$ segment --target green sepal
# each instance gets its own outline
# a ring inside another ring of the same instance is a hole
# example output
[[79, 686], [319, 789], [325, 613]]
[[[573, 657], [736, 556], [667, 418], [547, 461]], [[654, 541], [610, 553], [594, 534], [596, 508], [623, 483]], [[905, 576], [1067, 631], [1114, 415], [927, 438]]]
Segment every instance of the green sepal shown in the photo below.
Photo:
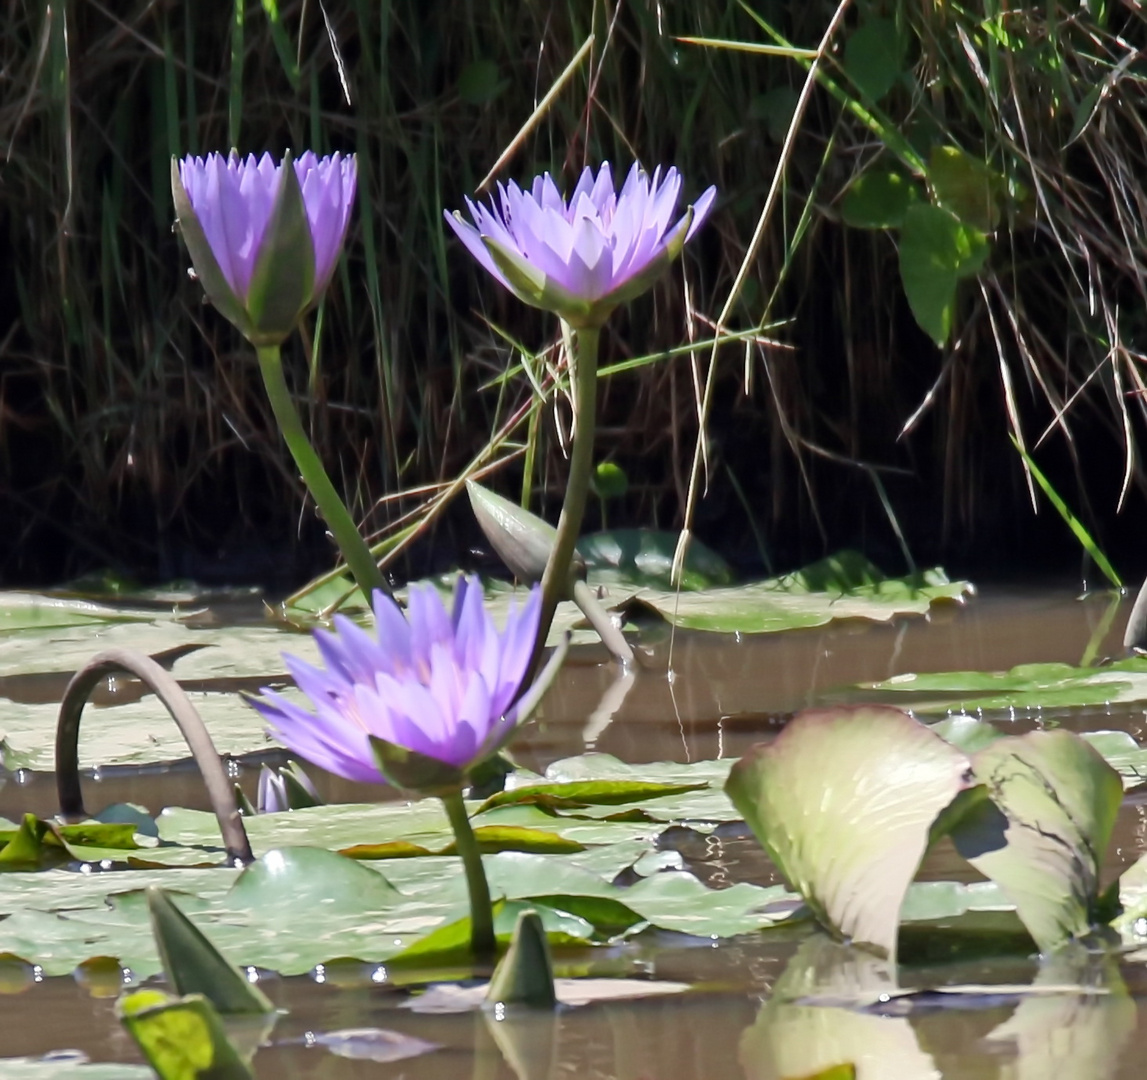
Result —
[[237, 808], [241, 816], [246, 817], [251, 817], [256, 816], [257, 812], [255, 808], [243, 790], [240, 784], [236, 782], [233, 787]]
[[220, 1018], [207, 999], [199, 994], [175, 999], [155, 989], [143, 989], [126, 996], [116, 1006], [116, 1014], [161, 1080], [187, 1080], [191, 1077], [209, 1077], [213, 1080], [253, 1080], [252, 1072], [228, 1037]]
[[370, 734], [369, 738], [377, 766], [386, 781], [397, 789], [414, 795], [423, 796], [453, 794], [465, 786], [464, 770], [434, 758], [374, 736]]
[[295, 810], [324, 805], [323, 800], [308, 790], [303, 781], [305, 774], [297, 762], [292, 761], [287, 765], [279, 769], [279, 775], [283, 782], [289, 810]]
[[314, 247], [300, 184], [289, 151], [283, 157], [273, 208], [256, 260], [247, 297], [247, 309], [253, 330], [247, 337], [256, 346], [279, 344], [293, 331], [300, 317], [313, 300], [315, 265]]
[[175, 904], [163, 889], [152, 885], [146, 891], [151, 924], [160, 959], [169, 982], [179, 995], [203, 994], [220, 1014], [265, 1014], [273, 1011], [274, 1007], [262, 991], [248, 981], [215, 947]]
[[181, 179], [178, 158], [173, 157], [171, 163], [171, 183], [177, 228], [191, 257], [196, 276], [212, 304], [246, 337], [251, 338], [252, 325], [242, 300], [229, 285], [205, 235]]
[[528, 304], [555, 313], [574, 326], [601, 325], [608, 316], [608, 310], [600, 319], [596, 318], [596, 304], [570, 292], [520, 255], [492, 238], [483, 235], [481, 238], [496, 265], [518, 297]]
[[545, 929], [537, 911], [530, 909], [519, 914], [509, 949], [496, 968], [489, 985], [486, 997], [486, 1007], [501, 1005], [517, 1005], [553, 1009], [557, 1005], [551, 957]]
[[[468, 480], [466, 484], [473, 512], [485, 536], [501, 559], [520, 582], [531, 584], [541, 581], [548, 560], [556, 539], [557, 530], [546, 521], [472, 480]], [[585, 560], [575, 551], [571, 568], [572, 576], [584, 578], [586, 574]]]

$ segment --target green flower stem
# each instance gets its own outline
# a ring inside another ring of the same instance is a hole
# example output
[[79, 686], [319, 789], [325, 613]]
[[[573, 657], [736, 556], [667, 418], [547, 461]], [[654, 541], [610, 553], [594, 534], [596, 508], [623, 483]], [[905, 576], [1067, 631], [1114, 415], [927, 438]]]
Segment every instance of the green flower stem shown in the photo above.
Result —
[[442, 800], [455, 837], [456, 846], [463, 863], [469, 893], [471, 913], [471, 950], [475, 960], [484, 961], [492, 960], [496, 954], [496, 949], [490, 893], [479, 850], [460, 791], [443, 796]]
[[572, 367], [572, 376], [576, 407], [576, 426], [573, 437], [568, 481], [553, 546], [542, 576], [542, 603], [539, 627], [531, 668], [536, 671], [558, 603], [571, 595], [571, 569], [576, 543], [583, 520], [593, 463], [597, 392], [597, 373], [600, 327], [583, 327], [569, 334], [577, 342]]
[[303, 479], [357, 584], [368, 599], [376, 588], [390, 596], [390, 591], [371, 553], [354, 522], [327, 475], [321, 461], [309, 441], [286, 384], [279, 345], [256, 346], [260, 366], [268, 396], [278, 425]]

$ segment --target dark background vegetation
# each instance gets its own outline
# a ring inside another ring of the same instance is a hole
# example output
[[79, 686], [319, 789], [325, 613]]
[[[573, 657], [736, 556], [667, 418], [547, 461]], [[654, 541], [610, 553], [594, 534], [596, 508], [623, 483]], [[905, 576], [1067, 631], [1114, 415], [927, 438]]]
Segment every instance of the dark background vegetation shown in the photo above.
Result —
[[[136, 576], [295, 585], [333, 559], [275, 430], [250, 349], [202, 299], [171, 227], [169, 157], [222, 149], [357, 151], [361, 184], [345, 260], [328, 296], [318, 350], [297, 336], [285, 352], [292, 381], [334, 481], [372, 530], [386, 530], [462, 468], [534, 391], [524, 374], [497, 381], [526, 348], [539, 368], [557, 358], [558, 324], [506, 296], [445, 232], [441, 211], [460, 207], [592, 30], [593, 52], [499, 175], [524, 181], [548, 168], [568, 187], [584, 163], [676, 163], [690, 197], [717, 183], [719, 206], [678, 267], [650, 294], [613, 318], [602, 344], [606, 364], [709, 338], [760, 214], [804, 68], [792, 59], [679, 43], [680, 35], [767, 43], [762, 19], [796, 44], [815, 48], [837, 5], [813, 0], [568, 0], [340, 0], [247, 4], [239, 21], [227, 4], [10, 0], [1, 11], [0, 236], [0, 574], [5, 584], [48, 583], [101, 567]], [[1080, 572], [1081, 552], [1042, 495], [1037, 518], [1009, 432], [1017, 422], [1041, 467], [1128, 576], [1147, 569], [1144, 475], [1137, 447], [1144, 434], [1143, 281], [1144, 17], [1137, 3], [933, 4], [919, 0], [855, 0], [824, 71], [845, 99], [818, 85], [786, 169], [783, 201], [772, 218], [729, 329], [779, 322], [753, 342], [723, 345], [711, 417], [708, 494], [697, 509], [696, 533], [747, 572], [783, 569], [850, 545], [897, 573], [905, 566], [874, 476], [878, 476], [915, 560], [963, 573]], [[903, 295], [894, 234], [845, 227], [838, 208], [849, 183], [890, 153], [850, 103], [869, 104], [842, 68], [849, 35], [876, 16], [894, 20], [903, 38], [903, 70], [879, 114], [921, 149], [948, 144], [980, 157], [1030, 194], [1008, 206], [984, 272], [961, 286], [952, 341], [939, 350], [918, 327]], [[629, 492], [609, 506], [609, 524], [680, 526], [709, 347], [617, 374], [602, 387], [600, 455], [626, 470]], [[526, 446], [486, 482], [553, 515], [563, 490], [565, 405], [547, 406], [502, 449]], [[440, 515], [394, 568], [400, 575], [472, 560], [478, 535], [462, 502]]]

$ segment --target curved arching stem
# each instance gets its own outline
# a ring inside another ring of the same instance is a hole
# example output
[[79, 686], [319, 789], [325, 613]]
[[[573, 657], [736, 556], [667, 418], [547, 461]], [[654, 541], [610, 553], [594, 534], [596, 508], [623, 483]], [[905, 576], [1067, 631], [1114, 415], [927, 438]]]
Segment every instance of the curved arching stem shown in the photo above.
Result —
[[163, 702], [185, 739], [204, 780], [228, 855], [244, 864], [253, 863], [254, 857], [236, 802], [233, 788], [225, 773], [221, 759], [199, 714], [176, 680], [151, 658], [129, 649], [113, 648], [97, 654], [73, 676], [65, 690], [61, 701], [56, 735], [55, 764], [61, 816], [68, 820], [85, 817], [79, 772], [78, 742], [81, 714], [90, 694], [106, 675], [124, 671], [138, 678]]

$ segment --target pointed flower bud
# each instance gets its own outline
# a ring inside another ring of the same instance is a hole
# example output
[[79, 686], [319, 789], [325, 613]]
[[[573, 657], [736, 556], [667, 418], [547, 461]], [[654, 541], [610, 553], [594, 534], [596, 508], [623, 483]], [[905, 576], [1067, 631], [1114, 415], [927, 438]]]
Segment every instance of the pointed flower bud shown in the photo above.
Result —
[[567, 203], [548, 173], [535, 179], [529, 192], [512, 183], [499, 186], [499, 199], [488, 207], [466, 200], [474, 225], [463, 220], [460, 212], [446, 213], [446, 220], [481, 265], [525, 303], [554, 312], [575, 328], [602, 326], [616, 306], [645, 292], [672, 262], [708, 216], [717, 192], [712, 186], [673, 224], [682, 183], [677, 169], [655, 170], [652, 179], [635, 163], [620, 192], [616, 192], [609, 163], [604, 163], [596, 174], [587, 166]]
[[356, 187], [356, 159], [338, 154], [320, 159], [309, 151], [293, 162], [289, 151], [277, 166], [267, 153], [262, 158], [213, 155], [172, 160], [172, 189], [179, 229], [188, 248], [197, 276], [213, 304], [256, 346], [278, 344], [292, 332], [303, 312], [321, 296], [332, 276], [345, 236]]

